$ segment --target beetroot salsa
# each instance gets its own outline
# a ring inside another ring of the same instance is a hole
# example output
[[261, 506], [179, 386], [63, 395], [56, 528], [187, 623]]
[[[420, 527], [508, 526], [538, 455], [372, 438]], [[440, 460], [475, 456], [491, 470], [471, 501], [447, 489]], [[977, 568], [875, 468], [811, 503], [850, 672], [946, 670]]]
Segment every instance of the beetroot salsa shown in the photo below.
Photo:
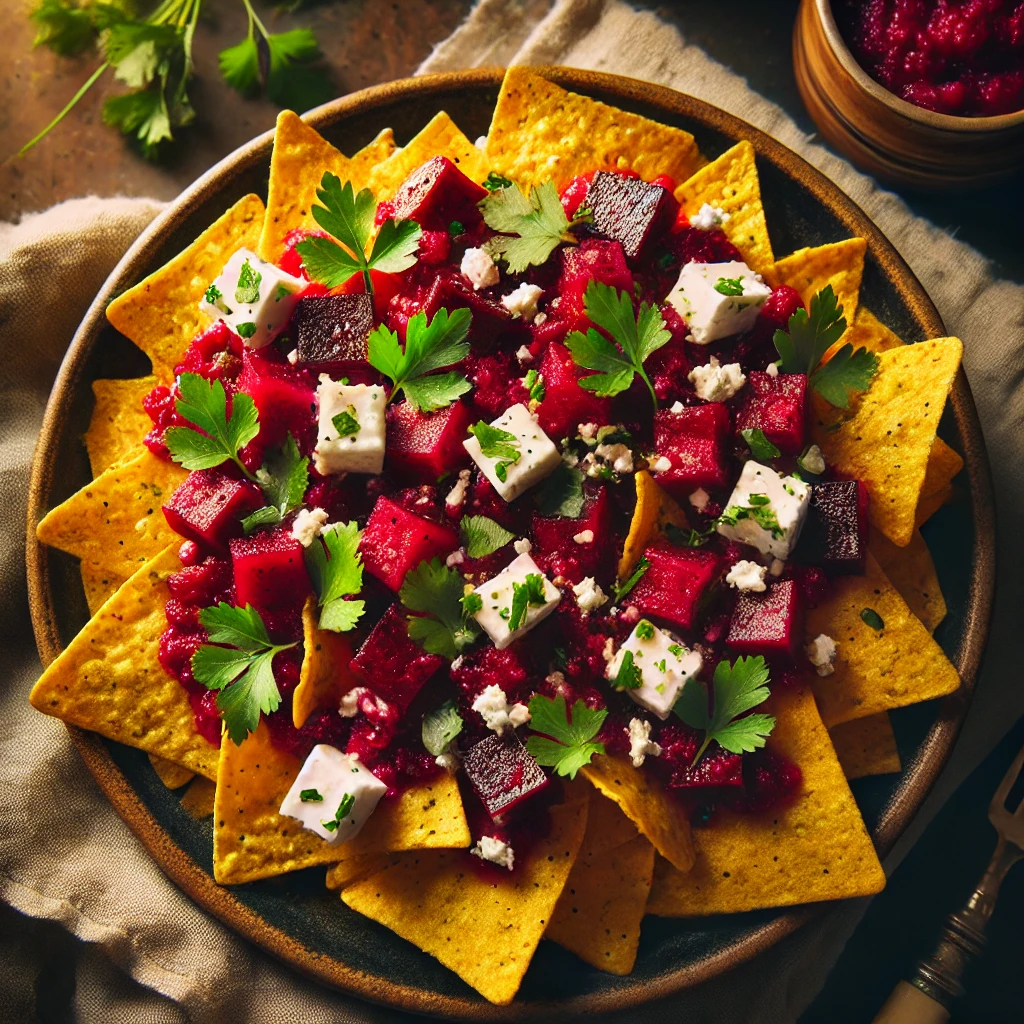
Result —
[[[755, 814], [789, 801], [801, 786], [801, 772], [772, 749], [769, 689], [797, 685], [802, 672], [830, 673], [836, 645], [825, 635], [804, 643], [804, 613], [827, 594], [833, 576], [864, 571], [868, 497], [860, 482], [834, 479], [806, 432], [808, 374], [781, 371], [796, 358], [786, 350], [812, 334], [822, 353], [846, 326], [829, 288], [806, 310], [793, 288], [767, 286], [720, 230], [727, 214], [707, 204], [688, 221], [673, 198], [674, 182], [601, 171], [526, 194], [494, 174], [482, 188], [441, 156], [417, 169], [387, 204], [324, 176], [318, 232], [294, 231], [277, 267], [240, 250], [210, 286], [203, 307], [216, 322], [192, 341], [171, 387], [158, 386], [146, 399], [149, 449], [192, 470], [163, 511], [181, 538], [181, 571], [171, 577], [160, 661], [190, 694], [197, 730], [216, 745], [223, 724], [238, 743], [264, 719], [274, 745], [305, 762], [327, 746], [359, 760], [392, 793], [443, 771], [458, 772], [479, 857], [511, 869], [514, 849], [542, 831], [554, 781], [608, 752], [654, 773], [699, 822], [720, 808]], [[333, 693], [301, 721], [292, 712], [303, 660], [303, 605], [320, 627], [349, 643]], [[644, 524], [639, 495], [661, 494], [674, 511], [663, 530]], [[368, 257], [355, 258], [342, 219], [380, 230]], [[326, 830], [338, 830], [353, 804], [347, 795]]]

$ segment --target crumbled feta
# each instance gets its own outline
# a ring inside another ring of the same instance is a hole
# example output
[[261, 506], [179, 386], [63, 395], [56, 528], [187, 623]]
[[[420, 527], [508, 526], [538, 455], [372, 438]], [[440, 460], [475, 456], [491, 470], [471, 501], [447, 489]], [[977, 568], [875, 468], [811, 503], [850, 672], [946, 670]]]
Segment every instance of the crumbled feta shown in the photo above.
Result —
[[445, 564], [449, 568], [462, 564], [465, 559], [464, 551], [460, 548], [452, 552], [447, 555]]
[[677, 400], [673, 404], [670, 408], [670, 412], [677, 414], [683, 412], [685, 407], [682, 402]]
[[796, 544], [807, 516], [811, 492], [810, 485], [792, 476], [782, 477], [772, 469], [750, 459], [745, 464], [722, 516], [716, 526], [717, 532], [728, 539], [753, 546], [763, 554], [784, 560], [788, 558]]
[[809, 661], [815, 668], [818, 675], [822, 677], [830, 675], [834, 672], [834, 663], [837, 652], [837, 644], [829, 635], [820, 634], [805, 645], [805, 653]]
[[288, 362], [292, 365], [298, 364], [299, 354], [297, 349], [292, 349], [287, 355]]
[[487, 145], [487, 136], [482, 135], [475, 140], [474, 145], [477, 149], [485, 150]]
[[[540, 326], [546, 322], [547, 322], [548, 318], [547, 314], [540, 312], [535, 315], [533, 322], [535, 326]], [[552, 302], [552, 306], [554, 306], [554, 302]]]
[[573, 586], [573, 592], [576, 597], [578, 606], [584, 616], [595, 610], [605, 603], [608, 599], [593, 577], [585, 577], [580, 583]]
[[632, 718], [626, 730], [630, 743], [630, 750], [629, 755], [634, 767], [639, 768], [644, 764], [646, 756], [656, 757], [661, 755], [662, 749], [659, 744], [650, 740], [651, 722], [637, 718]]
[[435, 764], [452, 775], [456, 774], [461, 765], [461, 760], [456, 752], [451, 747], [439, 755], [435, 759]]
[[763, 592], [767, 589], [764, 580], [766, 572], [766, 567], [749, 560], [738, 560], [730, 569], [726, 576], [726, 582], [732, 587], [742, 592], [746, 591]]
[[360, 701], [364, 695], [370, 692], [366, 687], [354, 687], [342, 696], [339, 702], [338, 712], [341, 717], [346, 718], [352, 718], [358, 713]]
[[599, 444], [595, 450], [595, 455], [612, 465], [615, 472], [619, 474], [633, 473], [633, 458], [631, 450], [624, 444], [618, 443], [616, 444]]
[[[482, 600], [482, 608], [473, 616], [492, 640], [496, 648], [503, 649], [527, 632], [554, 611], [561, 598], [561, 593], [543, 574], [529, 554], [525, 553], [519, 555], [497, 576], [475, 588], [474, 592]], [[509, 629], [509, 621], [516, 585], [523, 586], [530, 575], [540, 576], [543, 582], [544, 603], [540, 605], [529, 605], [524, 618], [513, 631]]]
[[708, 231], [721, 226], [730, 220], [731, 215], [720, 208], [704, 202], [696, 214], [688, 218], [690, 226], [704, 231]]
[[587, 529], [575, 534], [573, 538], [574, 542], [580, 545], [592, 544], [594, 540], [594, 531]]
[[472, 283], [474, 290], [478, 290], [496, 285], [499, 281], [500, 277], [499, 271], [491, 256], [482, 248], [468, 248], [465, 253], [461, 262], [460, 270]]
[[488, 728], [501, 736], [510, 728], [517, 728], [530, 720], [530, 714], [526, 705], [519, 703], [509, 706], [505, 692], [499, 686], [491, 684], [487, 686], [477, 697], [472, 705], [472, 709], [480, 714]]
[[328, 520], [328, 514], [325, 510], [318, 508], [311, 510], [302, 507], [297, 513], [292, 523], [291, 536], [301, 543], [303, 547], [309, 547], [320, 533], [322, 528]]
[[[560, 465], [561, 458], [555, 445], [540, 427], [536, 419], [521, 402], [511, 407], [489, 425], [514, 435], [518, 457], [517, 461], [484, 455], [477, 436], [471, 436], [463, 442], [465, 448], [498, 493], [505, 501], [510, 502], [546, 477]], [[504, 480], [499, 475], [499, 464], [504, 475]]]
[[688, 379], [694, 386], [697, 396], [706, 402], [725, 402], [734, 396], [745, 384], [746, 378], [739, 363], [730, 363], [722, 365], [716, 357], [712, 356], [708, 364], [696, 367], [689, 372]]
[[316, 394], [319, 409], [318, 438], [314, 453], [314, 467], [322, 475], [350, 472], [376, 475], [382, 473], [385, 454], [385, 417], [386, 395], [383, 387], [362, 384], [352, 385], [335, 382], [326, 374], [321, 374]]
[[689, 502], [698, 512], [702, 512], [707, 506], [710, 500], [709, 494], [702, 488], [699, 488], [689, 495]]
[[585, 440], [593, 439], [596, 435], [598, 430], [597, 424], [593, 423], [580, 423], [577, 428], [579, 437]]
[[516, 358], [521, 363], [529, 363], [533, 361], [533, 356], [529, 347], [523, 344], [516, 352]]
[[[607, 637], [602, 650], [602, 656], [606, 664], [611, 662], [615, 656], [614, 639], [611, 637]], [[614, 608], [610, 610], [614, 613], [615, 609]]]
[[826, 472], [827, 465], [820, 447], [812, 443], [798, 460], [798, 463], [805, 471], [814, 475], [820, 475]]
[[777, 377], [779, 374], [779, 368], [777, 362], [773, 362], [768, 364], [765, 372], [771, 377]]
[[449, 492], [446, 498], [446, 505], [456, 508], [463, 504], [470, 481], [471, 475], [469, 469], [464, 469], [459, 472], [457, 481]]
[[518, 315], [526, 323], [531, 323], [537, 314], [537, 303], [544, 290], [534, 284], [522, 283], [512, 292], [502, 297], [501, 304], [514, 315]]
[[520, 538], [513, 543], [513, 547], [517, 554], [529, 554], [532, 549], [531, 541], [527, 538]]
[[633, 662], [641, 677], [641, 687], [625, 690], [633, 700], [663, 720], [667, 719], [685, 683], [700, 672], [703, 663], [700, 653], [689, 650], [670, 634], [656, 627], [647, 620], [641, 619], [608, 665], [605, 676], [610, 680], [615, 680], [627, 651], [632, 654]]
[[331, 844], [344, 843], [356, 837], [388, 788], [355, 758], [325, 744], [318, 744], [310, 753], [280, 806], [280, 814], [298, 819], [304, 828], [315, 833]]
[[510, 845], [499, 839], [484, 835], [470, 851], [473, 855], [502, 867], [506, 867], [509, 871], [513, 870], [514, 858], [514, 850]]
[[676, 284], [666, 299], [687, 323], [694, 343], [705, 344], [745, 332], [751, 328], [771, 291], [745, 263], [738, 261], [704, 264], [691, 262], [683, 265]]
[[771, 563], [768, 570], [769, 574], [776, 578], [780, 577], [785, 567], [785, 562], [778, 558], [774, 558]]
[[671, 460], [664, 456], [660, 456], [651, 464], [651, 468], [654, 472], [659, 473], [667, 472], [671, 467]]

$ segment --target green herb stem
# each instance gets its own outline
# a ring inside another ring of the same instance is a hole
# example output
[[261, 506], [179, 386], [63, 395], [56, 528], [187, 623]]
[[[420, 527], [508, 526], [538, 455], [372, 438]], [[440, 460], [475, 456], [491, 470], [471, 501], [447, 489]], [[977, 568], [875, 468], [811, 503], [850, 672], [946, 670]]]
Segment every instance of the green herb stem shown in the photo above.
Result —
[[110, 62], [103, 62], [92, 74], [60, 112], [38, 133], [18, 151], [17, 156], [21, 157], [31, 149], [62, 121], [79, 102], [110, 66]]

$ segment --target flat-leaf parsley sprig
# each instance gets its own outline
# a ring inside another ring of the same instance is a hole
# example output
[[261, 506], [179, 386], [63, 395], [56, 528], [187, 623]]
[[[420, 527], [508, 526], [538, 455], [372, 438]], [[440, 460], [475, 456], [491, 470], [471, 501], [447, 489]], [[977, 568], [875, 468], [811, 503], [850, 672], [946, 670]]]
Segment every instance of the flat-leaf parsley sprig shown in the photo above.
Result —
[[293, 435], [289, 432], [283, 444], [267, 452], [262, 465], [255, 475], [268, 504], [242, 519], [243, 528], [247, 534], [260, 525], [273, 525], [281, 522], [284, 517], [302, 505], [308, 482], [308, 459], [301, 454]]
[[399, 600], [405, 608], [414, 613], [407, 616], [408, 635], [422, 646], [427, 653], [437, 654], [453, 660], [478, 638], [479, 631], [474, 620], [469, 617], [475, 609], [471, 598], [481, 599], [475, 594], [465, 595], [465, 580], [458, 572], [445, 566], [436, 557], [429, 561], [424, 561], [407, 573], [399, 594]]
[[577, 700], [568, 712], [565, 696], [560, 694], [552, 699], [536, 693], [529, 702], [532, 732], [526, 743], [526, 750], [540, 765], [553, 768], [557, 774], [574, 779], [580, 769], [590, 763], [594, 755], [605, 753], [605, 745], [596, 739], [608, 714], [607, 710], [590, 709], [582, 700]]
[[481, 420], [469, 428], [470, 433], [474, 435], [480, 444], [481, 454], [485, 457], [499, 460], [494, 467], [495, 474], [502, 483], [506, 480], [508, 467], [518, 463], [521, 457], [520, 442], [516, 435]]
[[319, 628], [336, 632], [345, 632], [353, 629], [365, 611], [365, 601], [348, 599], [361, 592], [363, 567], [359, 548], [360, 532], [356, 522], [331, 524], [323, 529], [319, 537], [305, 550], [305, 562], [320, 608]]

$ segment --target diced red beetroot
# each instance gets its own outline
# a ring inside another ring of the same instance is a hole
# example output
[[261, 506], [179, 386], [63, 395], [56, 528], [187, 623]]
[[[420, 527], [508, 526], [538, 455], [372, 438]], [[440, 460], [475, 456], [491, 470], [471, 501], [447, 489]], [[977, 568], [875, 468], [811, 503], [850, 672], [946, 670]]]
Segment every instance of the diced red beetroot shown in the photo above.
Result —
[[669, 246], [681, 264], [690, 262], [711, 263], [742, 261], [742, 255], [728, 239], [719, 227], [706, 231], [686, 226], [680, 227], [677, 221], [677, 229], [670, 235]]
[[467, 436], [472, 417], [469, 405], [461, 400], [431, 413], [420, 412], [407, 401], [389, 408], [386, 437], [388, 470], [418, 482], [433, 483], [445, 474], [469, 463], [468, 455], [462, 443]]
[[423, 164], [410, 174], [391, 201], [391, 215], [395, 220], [412, 219], [427, 227], [446, 230], [453, 219], [458, 219], [468, 226], [467, 219], [475, 223], [480, 217], [476, 204], [488, 194], [484, 188], [471, 180], [449, 158], [437, 156]]
[[590, 183], [597, 172], [593, 171], [572, 178], [560, 191], [560, 200], [567, 218], [572, 219], [586, 196]]
[[770, 322], [776, 328], [787, 329], [790, 317], [798, 310], [805, 307], [798, 291], [787, 285], [780, 285], [773, 290], [760, 311], [759, 316]]
[[258, 609], [277, 609], [284, 606], [301, 607], [311, 588], [304, 560], [304, 550], [301, 543], [284, 530], [259, 531], [248, 537], [232, 539], [230, 548], [235, 579], [237, 604], [241, 607], [251, 604]]
[[425, 653], [409, 636], [407, 624], [398, 604], [393, 604], [373, 628], [351, 662], [351, 668], [365, 680], [368, 687], [390, 704], [404, 711], [429, 679], [444, 663], [442, 656]]
[[316, 442], [316, 412], [315, 391], [306, 373], [286, 363], [266, 359], [248, 350], [243, 355], [244, 368], [238, 382], [238, 388], [251, 396], [259, 414], [260, 431], [252, 443], [253, 449], [261, 453], [285, 440], [289, 432], [294, 437], [301, 451], [307, 454], [311, 453]]
[[584, 303], [584, 294], [589, 283], [595, 280], [633, 295], [633, 277], [627, 265], [624, 250], [618, 242], [586, 238], [578, 247], [569, 247], [562, 250], [562, 272], [558, 288], [560, 296], [558, 316], [576, 326], [587, 321]]
[[[548, 569], [552, 576], [561, 576], [575, 584], [580, 583], [585, 576], [603, 577], [610, 564], [610, 559], [614, 554], [614, 545], [606, 542], [611, 533], [611, 506], [606, 487], [600, 486], [595, 493], [588, 491], [580, 518], [544, 517], [534, 512], [531, 527], [534, 544], [535, 558]], [[573, 538], [588, 531], [593, 535], [590, 543], [579, 543]]]
[[835, 574], [862, 574], [864, 570], [867, 549], [868, 495], [866, 487], [859, 480], [841, 480], [813, 485], [808, 512], [808, 516], [801, 534], [797, 552], [800, 560], [826, 569]]
[[230, 603], [233, 599], [233, 589], [234, 585], [231, 564], [227, 557], [208, 556], [199, 563], [185, 566], [180, 572], [170, 575], [167, 580], [168, 588], [173, 598], [181, 603], [190, 605], [197, 609], [225, 601]]
[[620, 243], [627, 259], [638, 260], [648, 254], [652, 246], [667, 232], [674, 222], [679, 206], [671, 193], [663, 187], [612, 172], [597, 171], [586, 194], [585, 205], [592, 212], [594, 228], [598, 234]]
[[803, 594], [794, 580], [780, 580], [769, 585], [767, 591], [760, 593], [749, 591], [740, 593], [731, 620], [725, 644], [738, 654], [746, 655], [781, 656], [795, 659], [803, 639], [803, 621], [804, 615]]
[[165, 519], [175, 532], [209, 548], [226, 549], [229, 539], [242, 535], [241, 519], [265, 504], [260, 489], [248, 480], [231, 478], [216, 469], [193, 471], [174, 492], [163, 508]]
[[676, 498], [684, 499], [698, 487], [724, 487], [729, 481], [729, 468], [727, 464], [727, 440], [730, 428], [729, 411], [723, 403], [708, 403], [703, 405], [686, 407], [677, 413], [664, 408], [654, 414], [654, 445], [657, 455], [666, 457], [671, 462], [671, 468], [657, 472], [657, 481]]
[[277, 264], [280, 268], [291, 275], [309, 280], [308, 274], [303, 266], [302, 259], [296, 248], [298, 243], [310, 237], [329, 238], [326, 232], [317, 230], [311, 231], [306, 229], [298, 228], [288, 232], [284, 241], [284, 251]]
[[472, 352], [465, 362], [466, 375], [473, 385], [473, 391], [468, 397], [479, 412], [488, 420], [496, 417], [516, 403], [529, 403], [529, 394], [521, 382], [524, 373], [512, 353], [500, 351], [480, 356]]
[[611, 400], [599, 397], [579, 386], [580, 377], [589, 375], [589, 371], [582, 371], [576, 366], [568, 349], [558, 342], [552, 342], [547, 348], [539, 370], [544, 382], [545, 397], [536, 410], [540, 426], [555, 441], [575, 434], [580, 423], [609, 424], [611, 415]]
[[662, 755], [651, 765], [665, 780], [670, 789], [697, 791], [693, 795], [702, 799], [709, 795], [707, 791], [726, 787], [731, 789], [743, 787], [742, 755], [728, 753], [715, 742], [711, 745], [696, 766], [692, 764], [702, 742], [702, 736], [695, 730], [677, 721], [665, 723], [655, 735], [656, 740], [662, 748]]
[[747, 376], [746, 400], [737, 416], [735, 430], [737, 437], [743, 429], [761, 429], [768, 440], [778, 448], [783, 455], [799, 455], [804, 446], [805, 428], [805, 406], [807, 378], [804, 374], [778, 374], [774, 376], [762, 371], [752, 371]]
[[461, 703], [469, 708], [488, 685], [496, 685], [505, 691], [509, 703], [520, 701], [526, 702], [532, 694], [532, 688], [529, 684], [527, 670], [521, 662], [515, 645], [499, 650], [490, 645], [476, 647], [469, 651], [451, 667], [450, 676], [461, 692]]
[[400, 590], [407, 572], [421, 563], [436, 556], [442, 557], [459, 547], [458, 537], [452, 530], [408, 511], [383, 495], [377, 502], [369, 518], [360, 543], [365, 569], [396, 593]]
[[[446, 308], [450, 311], [456, 308], [468, 308], [472, 316], [468, 337], [471, 342], [489, 342], [511, 322], [511, 312], [498, 301], [474, 289], [461, 274], [445, 274], [438, 278], [438, 305]], [[434, 314], [428, 311], [428, 318]]]
[[722, 803], [740, 813], [752, 814], [768, 812], [789, 803], [801, 788], [803, 777], [800, 767], [786, 760], [770, 750], [763, 749], [744, 756], [744, 789]]
[[624, 600], [624, 605], [634, 607], [643, 615], [661, 618], [684, 630], [693, 630], [702, 609], [702, 600], [724, 571], [724, 561], [720, 555], [712, 551], [692, 548], [676, 548], [665, 545], [648, 547], [643, 555], [651, 564], [634, 588]]
[[349, 295], [329, 295], [318, 297], [303, 297], [296, 305], [294, 315], [294, 336], [300, 364], [316, 364], [318, 371], [343, 373], [352, 366], [365, 366], [367, 354], [367, 338], [374, 325], [373, 303], [370, 297], [364, 293]]
[[524, 746], [513, 737], [500, 737], [492, 735], [471, 747], [463, 756], [463, 766], [470, 783], [491, 817], [498, 825], [506, 820], [516, 807], [545, 788], [549, 780], [535, 760], [528, 754]]
[[241, 360], [243, 349], [241, 340], [223, 321], [219, 320], [193, 339], [182, 360], [175, 368], [176, 377], [186, 372], [197, 373], [209, 379], [220, 379], [230, 395], [232, 386], [242, 367]]

